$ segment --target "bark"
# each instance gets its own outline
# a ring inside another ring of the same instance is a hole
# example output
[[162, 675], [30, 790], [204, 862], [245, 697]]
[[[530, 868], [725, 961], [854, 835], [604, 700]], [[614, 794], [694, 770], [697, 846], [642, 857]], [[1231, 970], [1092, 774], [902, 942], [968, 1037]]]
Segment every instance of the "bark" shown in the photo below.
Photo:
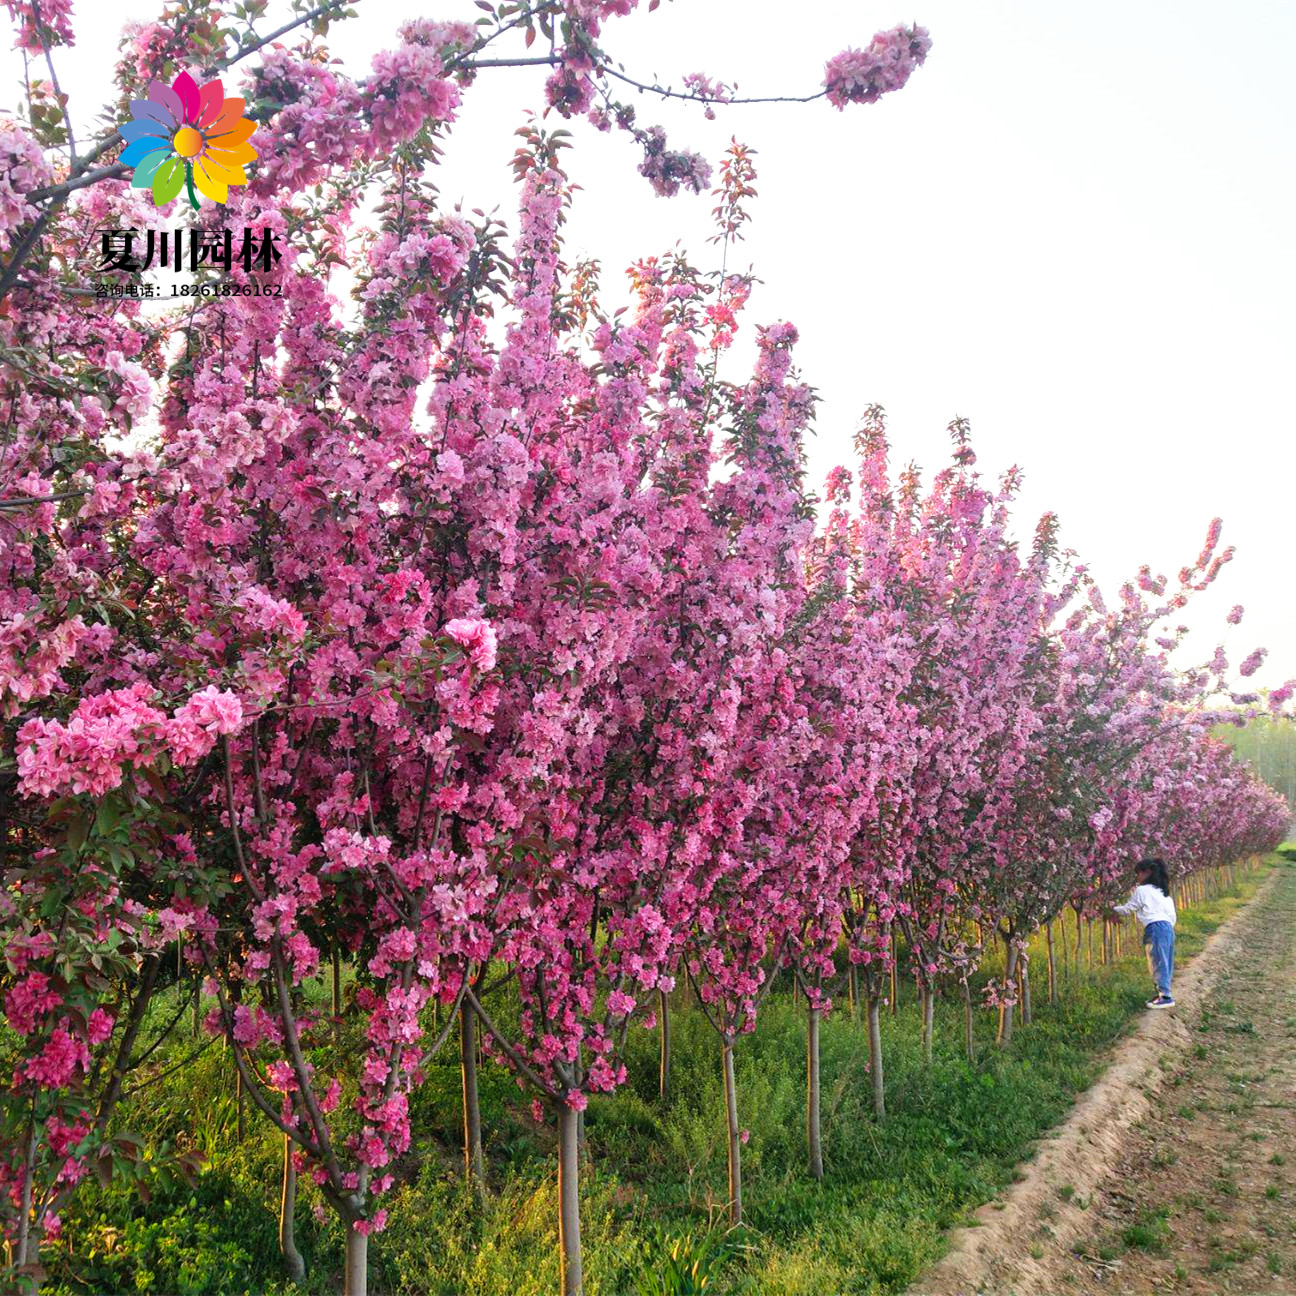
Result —
[[1057, 1003], [1057, 973], [1056, 969], [1053, 925], [1050, 921], [1046, 926], [1046, 934], [1048, 965], [1048, 999], [1050, 1004]]
[[968, 1062], [973, 1063], [975, 1058], [973, 1005], [970, 986], [968, 980], [964, 979], [960, 981], [963, 1004], [965, 1055]]
[[883, 1058], [880, 1033], [880, 998], [875, 994], [870, 993], [867, 1002], [869, 1054], [869, 1061], [872, 1084], [874, 1113], [879, 1122], [886, 1119]]
[[811, 1006], [808, 1015], [807, 1042], [807, 1138], [810, 1175], [817, 1180], [823, 1180], [823, 1164], [821, 1130], [820, 1045], [820, 1009]]
[[19, 1204], [20, 1215], [18, 1225], [18, 1235], [14, 1251], [14, 1265], [20, 1270], [29, 1265], [38, 1248], [31, 1236], [30, 1227], [32, 1207], [34, 1168], [37, 1138], [34, 1118], [31, 1124], [23, 1166], [23, 1178]]
[[[1006, 996], [1000, 1003], [999, 1024], [996, 1042], [999, 1046], [1006, 1045], [1011, 1040], [1013, 1031], [1015, 1004]], [[1004, 989], [1007, 994], [1011, 994], [1016, 975], [1019, 952], [1015, 944], [1010, 941], [1004, 980]]]
[[305, 1277], [305, 1263], [295, 1244], [295, 1213], [297, 1190], [296, 1170], [293, 1162], [291, 1138], [286, 1133], [283, 1137], [283, 1172], [279, 1229], [279, 1244], [289, 1278], [294, 1282], [301, 1282]]
[[353, 1223], [349, 1223], [346, 1234], [345, 1251], [344, 1296], [367, 1296], [367, 1258], [368, 1236], [355, 1228]]
[[933, 1059], [934, 1029], [934, 989], [928, 984], [924, 983], [922, 990], [921, 1004], [922, 1010], [922, 1048], [924, 1064], [930, 1065]]
[[340, 1041], [341, 1029], [341, 988], [340, 955], [335, 948], [332, 955], [332, 1013], [334, 1021], [334, 1029], [335, 1041]]
[[670, 1097], [671, 1041], [671, 1026], [669, 998], [664, 990], [658, 989], [658, 1000], [660, 1039], [659, 1074], [659, 1097], [662, 1105], [668, 1104]]
[[476, 1015], [466, 999], [460, 1004], [460, 1048], [464, 1145], [463, 1150], [465, 1179], [479, 1191], [485, 1188], [485, 1176], [478, 1083], [476, 1039]]
[[724, 1037], [722, 1041], [722, 1058], [727, 1125], [729, 1209], [730, 1224], [735, 1227], [743, 1223], [741, 1172], [741, 1135], [738, 1124], [738, 1114], [732, 1038]]
[[1029, 956], [1023, 953], [1019, 960], [1019, 973], [1021, 992], [1022, 1014], [1021, 1020], [1023, 1026], [1031, 1024], [1033, 1017], [1031, 989]]
[[562, 1296], [583, 1296], [582, 1258], [579, 1211], [579, 1182], [578, 1113], [565, 1103], [560, 1103], [558, 1111], [559, 1141], [559, 1223]]

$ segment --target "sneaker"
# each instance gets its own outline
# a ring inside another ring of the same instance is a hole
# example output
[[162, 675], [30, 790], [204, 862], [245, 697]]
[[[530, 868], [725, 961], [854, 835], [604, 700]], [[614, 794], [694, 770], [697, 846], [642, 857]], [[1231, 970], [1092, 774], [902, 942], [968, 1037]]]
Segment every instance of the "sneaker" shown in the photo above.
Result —
[[1146, 1006], [1151, 1009], [1155, 1009], [1170, 1008], [1175, 1006], [1175, 1002], [1173, 998], [1159, 995], [1157, 998], [1148, 1002]]

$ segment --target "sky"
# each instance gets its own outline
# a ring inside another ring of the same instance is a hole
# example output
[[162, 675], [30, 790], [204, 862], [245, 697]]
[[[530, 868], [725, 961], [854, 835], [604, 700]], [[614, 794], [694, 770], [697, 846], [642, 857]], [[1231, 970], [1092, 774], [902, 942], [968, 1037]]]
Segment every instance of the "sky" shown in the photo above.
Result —
[[[1026, 537], [1041, 511], [1058, 513], [1064, 540], [1111, 590], [1145, 562], [1171, 576], [1196, 557], [1211, 517], [1220, 516], [1238, 557], [1183, 618], [1194, 629], [1183, 662], [1209, 657], [1235, 602], [1247, 615], [1225, 638], [1235, 662], [1259, 644], [1271, 652], [1255, 681], [1273, 686], [1296, 674], [1289, 505], [1296, 461], [1296, 158], [1291, 137], [1296, 118], [1296, 4], [1289, 0], [1072, 0], [915, 0], [913, 13], [881, 0], [829, 0], [797, 5], [764, 0], [676, 0], [606, 25], [606, 48], [638, 79], [674, 82], [697, 70], [738, 85], [739, 94], [810, 94], [820, 87], [825, 59], [903, 20], [928, 27], [934, 48], [903, 91], [839, 113], [825, 102], [722, 108], [709, 123], [698, 106], [636, 98], [641, 124], [662, 123], [672, 143], [718, 160], [732, 136], [756, 148], [759, 177], [749, 236], [730, 263], [759, 275], [740, 340], [724, 362], [725, 377], [742, 378], [755, 323], [791, 319], [802, 334], [796, 362], [822, 399], [808, 452], [811, 483], [851, 457], [851, 439], [865, 405], [886, 407], [894, 457], [935, 471], [946, 462], [950, 418], [969, 418], [981, 469], [1023, 468], [1019, 534]], [[577, 125], [566, 167], [580, 186], [568, 232], [568, 255], [598, 257], [604, 268], [604, 305], [623, 298], [622, 266], [678, 243], [708, 266], [711, 198], [657, 198], [639, 175], [632, 141]], [[510, 214], [517, 200], [508, 165], [526, 109], [543, 109], [543, 69], [487, 70], [466, 95], [438, 182], [444, 202]], [[79, 45], [59, 53], [59, 72], [82, 136], [109, 93], [110, 51], [125, 20], [156, 17], [158, 0], [77, 1]], [[358, 0], [359, 18], [335, 27], [332, 45], [356, 77], [410, 15], [472, 20], [473, 0], [442, 0], [430, 9], [394, 0]], [[273, 0], [266, 30], [283, 20]]]

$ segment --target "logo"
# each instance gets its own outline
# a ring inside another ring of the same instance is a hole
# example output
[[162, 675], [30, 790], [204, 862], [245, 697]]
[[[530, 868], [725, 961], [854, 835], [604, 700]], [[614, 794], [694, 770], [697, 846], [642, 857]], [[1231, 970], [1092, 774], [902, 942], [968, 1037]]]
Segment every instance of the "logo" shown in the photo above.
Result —
[[247, 184], [243, 166], [258, 156], [248, 142], [257, 125], [242, 116], [246, 101], [241, 98], [225, 98], [220, 79], [199, 87], [189, 74], [182, 72], [169, 87], [158, 81], [151, 82], [147, 99], [131, 100], [132, 120], [119, 126], [119, 134], [128, 143], [119, 161], [135, 168], [132, 188], [151, 189], [156, 207], [169, 203], [185, 188], [193, 208], [198, 211], [199, 203], [195, 189], [217, 204], [227, 202], [229, 186]]

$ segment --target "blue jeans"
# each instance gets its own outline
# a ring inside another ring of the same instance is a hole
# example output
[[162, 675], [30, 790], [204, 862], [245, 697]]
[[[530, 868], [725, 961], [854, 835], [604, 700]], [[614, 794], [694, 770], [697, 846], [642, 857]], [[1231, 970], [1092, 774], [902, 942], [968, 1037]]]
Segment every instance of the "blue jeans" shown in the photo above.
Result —
[[1145, 927], [1143, 937], [1147, 952], [1150, 970], [1160, 996], [1170, 997], [1174, 965], [1175, 927], [1167, 921], [1154, 921]]

